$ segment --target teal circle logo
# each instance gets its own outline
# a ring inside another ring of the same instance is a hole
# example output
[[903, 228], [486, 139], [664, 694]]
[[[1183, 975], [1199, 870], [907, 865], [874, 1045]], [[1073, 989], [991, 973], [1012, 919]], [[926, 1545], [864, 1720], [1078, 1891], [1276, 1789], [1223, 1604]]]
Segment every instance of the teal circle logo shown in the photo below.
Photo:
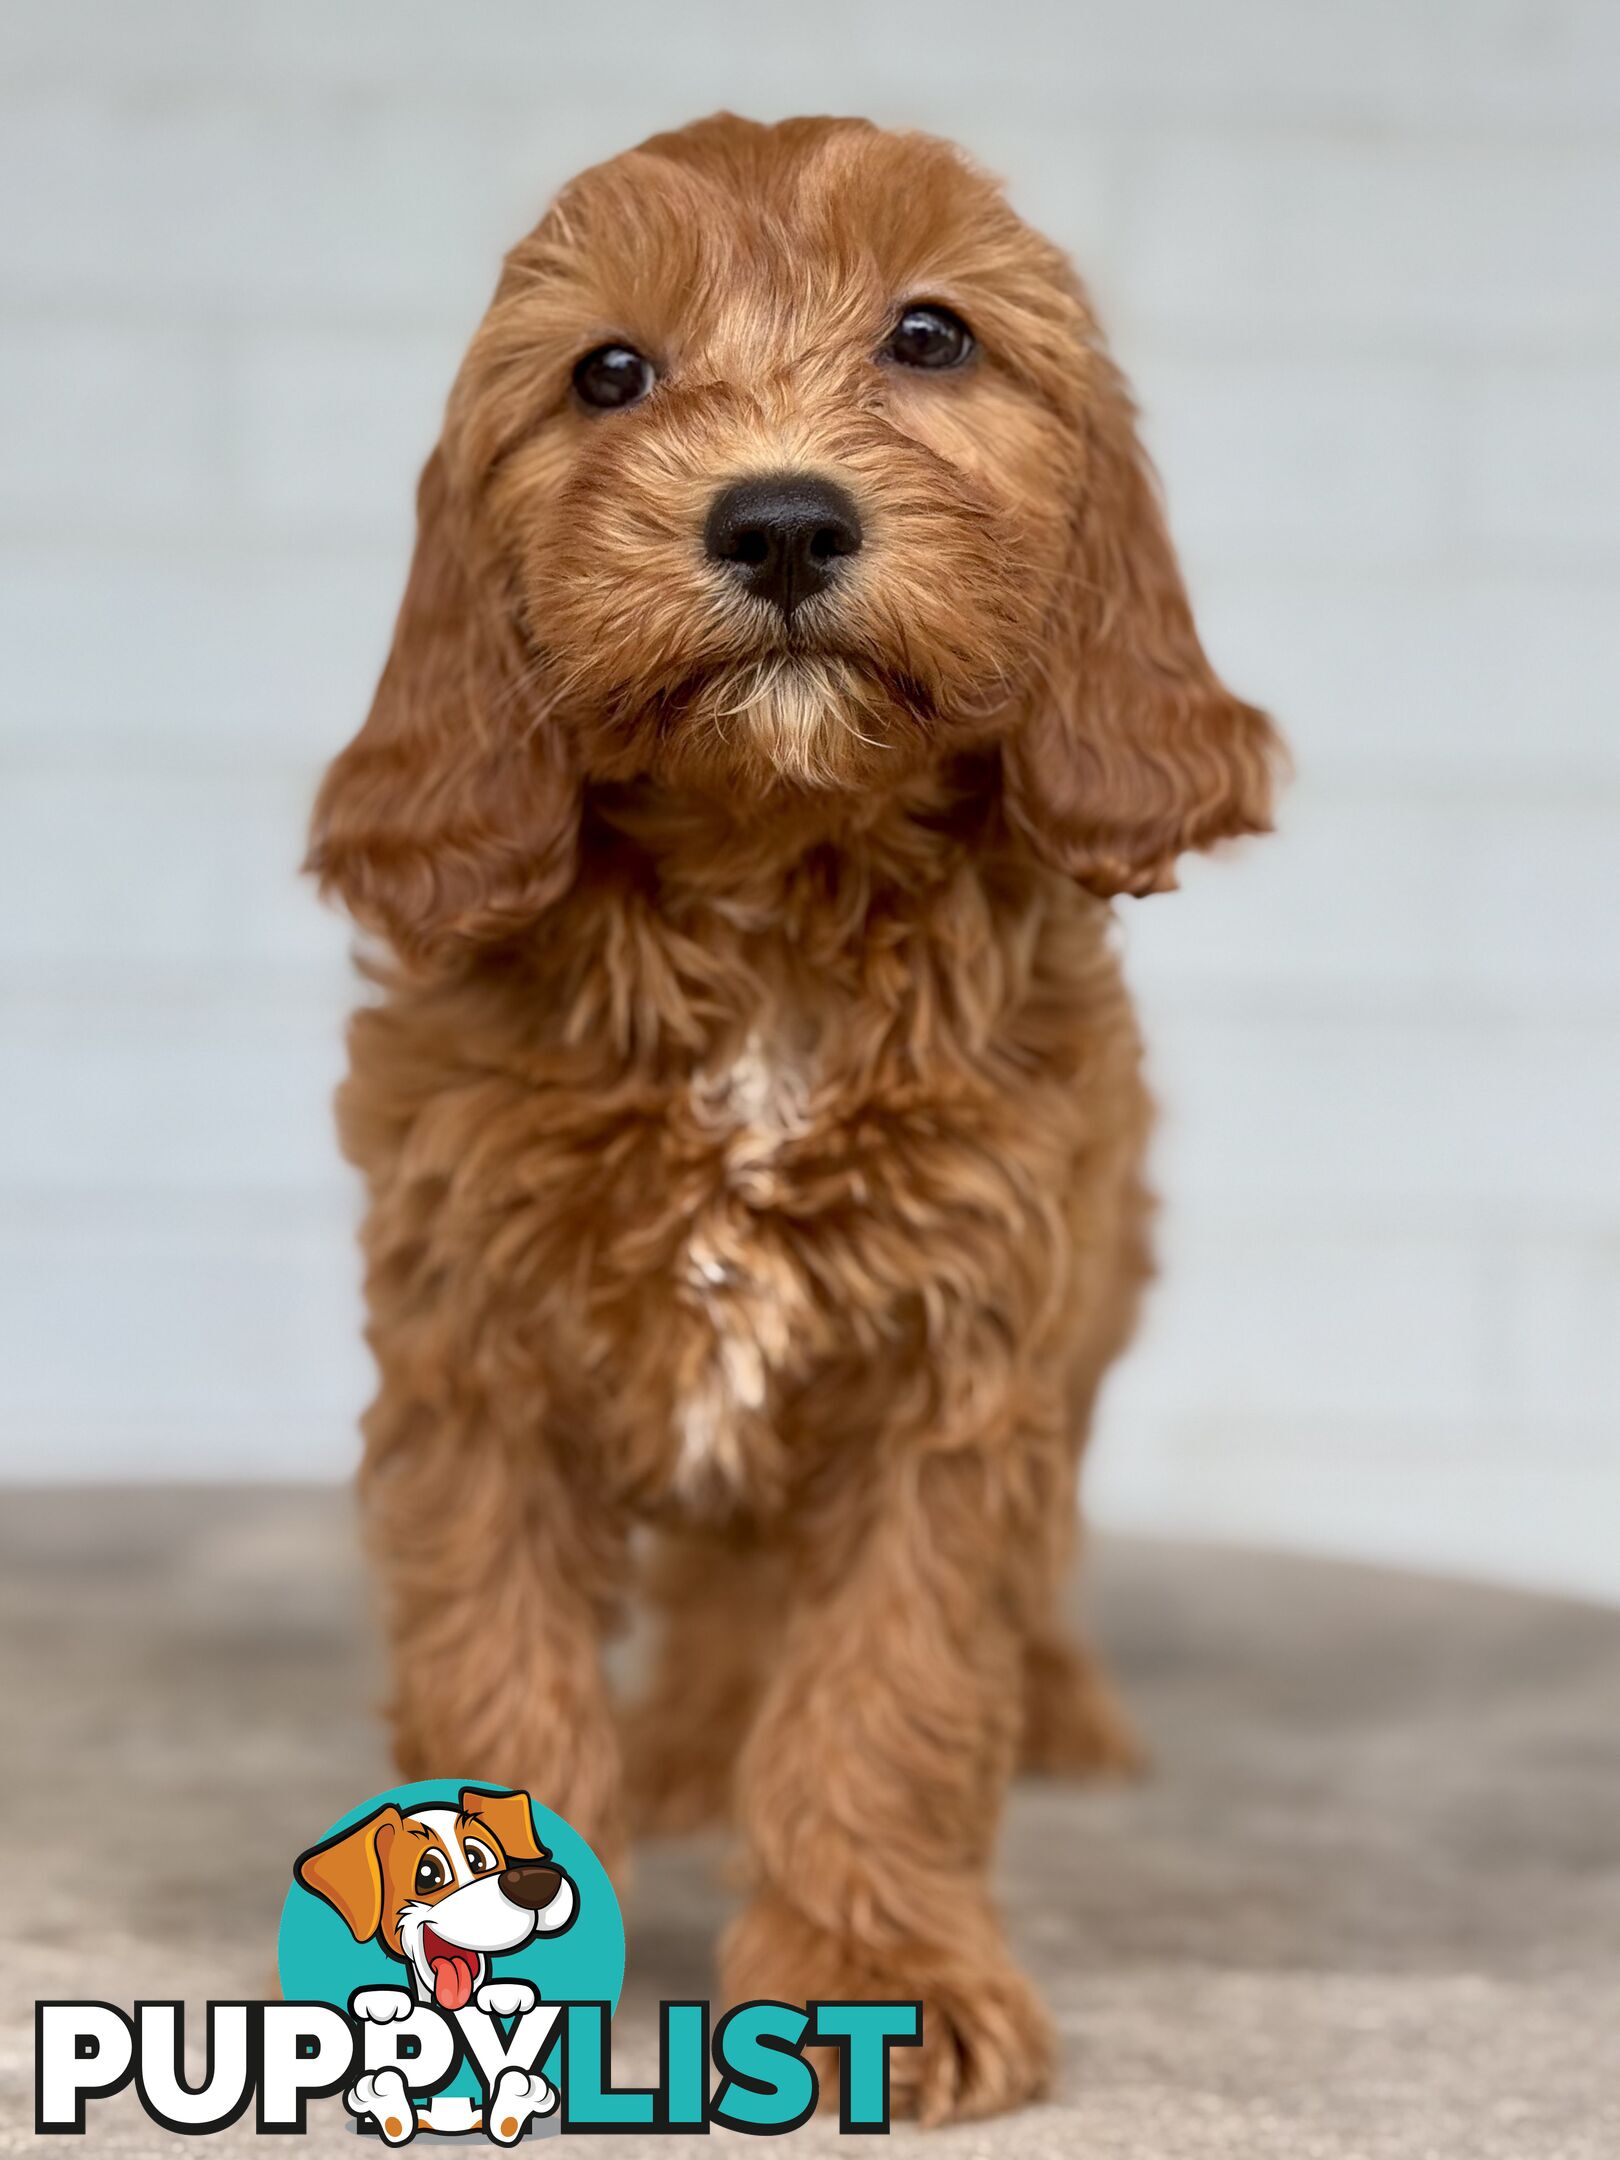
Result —
[[[499, 2001], [503, 1985], [526, 1982], [542, 2003], [618, 2003], [626, 1965], [624, 1928], [613, 1886], [591, 1847], [564, 1819], [528, 1795], [491, 1781], [456, 1779], [406, 1783], [374, 1796], [344, 1814], [296, 1863], [278, 1929], [278, 1973], [286, 2001], [320, 2001], [346, 2012], [359, 1991], [394, 1991], [394, 2017], [413, 2005], [432, 2006], [449, 2018], [469, 2006]], [[463, 2061], [435, 2106], [446, 2128], [459, 2127], [480, 2087], [471, 2065]], [[555, 2046], [541, 2066], [548, 2078], [555, 2073]]]

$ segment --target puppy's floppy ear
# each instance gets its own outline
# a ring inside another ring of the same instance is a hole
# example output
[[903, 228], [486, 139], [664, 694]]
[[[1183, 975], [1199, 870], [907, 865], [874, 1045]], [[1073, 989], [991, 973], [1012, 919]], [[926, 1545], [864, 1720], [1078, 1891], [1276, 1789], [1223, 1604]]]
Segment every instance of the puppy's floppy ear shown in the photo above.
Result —
[[1096, 381], [1086, 409], [1086, 455], [1068, 579], [1054, 628], [1049, 679], [1004, 753], [1009, 817], [1044, 857], [1102, 896], [1172, 889], [1177, 855], [1225, 838], [1269, 829], [1273, 780], [1282, 761], [1282, 745], [1266, 716], [1226, 691], [1202, 651], [1165, 523], [1154, 476], [1136, 440], [1132, 403], [1116, 368], [1098, 353]]
[[391, 1803], [331, 1840], [302, 1854], [294, 1865], [294, 1880], [332, 1906], [345, 1921], [356, 1941], [365, 1942], [376, 1936], [382, 1924], [384, 1899], [383, 1872], [392, 1843], [404, 1822], [399, 1808]]
[[529, 1796], [522, 1792], [501, 1794], [469, 1788], [461, 1791], [459, 1803], [462, 1813], [482, 1821], [494, 1835], [508, 1861], [537, 1861], [550, 1857], [535, 1838]]
[[566, 745], [555, 726], [539, 719], [527, 681], [524, 648], [491, 565], [480, 561], [472, 517], [455, 498], [442, 450], [435, 450], [420, 479], [416, 549], [390, 652], [366, 723], [327, 772], [315, 806], [307, 867], [317, 875], [323, 893], [336, 893], [363, 926], [383, 933], [406, 959], [422, 962], [519, 931], [532, 923], [572, 880], [577, 842], [578, 796]]

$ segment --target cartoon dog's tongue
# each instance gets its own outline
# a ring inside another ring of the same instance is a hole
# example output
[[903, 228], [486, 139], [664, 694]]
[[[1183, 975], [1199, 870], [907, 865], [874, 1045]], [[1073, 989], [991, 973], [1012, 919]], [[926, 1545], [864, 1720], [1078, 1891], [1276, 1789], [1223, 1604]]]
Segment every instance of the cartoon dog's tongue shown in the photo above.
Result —
[[465, 2006], [471, 1997], [476, 1969], [474, 1961], [463, 1953], [451, 1953], [435, 1958], [432, 1962], [435, 2002], [442, 2009], [453, 2012]]
[[447, 1943], [430, 1928], [424, 1931], [423, 1948], [433, 1977], [434, 1999], [437, 2006], [446, 2011], [454, 2012], [464, 2007], [471, 1998], [479, 1961], [478, 1954]]

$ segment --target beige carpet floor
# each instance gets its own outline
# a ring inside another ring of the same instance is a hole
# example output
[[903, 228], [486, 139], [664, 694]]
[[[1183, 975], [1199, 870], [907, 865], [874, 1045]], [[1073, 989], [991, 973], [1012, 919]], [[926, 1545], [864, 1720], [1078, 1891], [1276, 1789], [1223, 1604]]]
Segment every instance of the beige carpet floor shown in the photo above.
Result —
[[[1098, 1548], [1093, 1580], [1100, 1630], [1158, 1760], [1150, 1782], [1121, 1790], [1028, 1786], [1015, 1797], [1003, 1846], [1002, 1884], [1016, 1939], [1055, 2004], [1063, 2038], [1062, 2078], [1050, 2103], [1004, 2123], [920, 2135], [931, 2152], [1158, 2160], [1607, 2160], [1620, 2156], [1620, 1613], [1388, 1573], [1252, 1554], [1126, 1543]], [[341, 1810], [390, 1781], [373, 1707], [378, 1688], [345, 1501], [328, 1493], [85, 1493], [0, 1496], [0, 2153], [39, 2152], [32, 2124], [32, 2004], [37, 1997], [223, 1997], [264, 1992], [291, 1857]], [[710, 1845], [651, 1850], [627, 1912], [631, 1966], [618, 2043], [623, 2073], [647, 2069], [658, 1999], [706, 1991], [709, 1947], [726, 1903]], [[124, 2095], [93, 2114], [78, 2153], [178, 2150]], [[354, 2156], [336, 2103], [318, 2107], [304, 2151]], [[792, 2142], [803, 2153], [861, 2144], [817, 2123]], [[193, 2149], [251, 2145], [241, 2128]]]

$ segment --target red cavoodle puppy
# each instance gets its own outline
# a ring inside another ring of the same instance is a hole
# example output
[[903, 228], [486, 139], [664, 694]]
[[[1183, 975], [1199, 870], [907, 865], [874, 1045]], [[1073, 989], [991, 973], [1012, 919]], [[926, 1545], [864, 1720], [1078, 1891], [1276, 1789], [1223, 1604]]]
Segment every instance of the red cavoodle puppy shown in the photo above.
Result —
[[[380, 997], [353, 1020], [340, 1130], [370, 1194], [363, 1245], [379, 1393], [365, 1420], [364, 1508], [391, 1610], [400, 1770], [530, 1784], [612, 1858], [629, 1810], [670, 1827], [728, 1812], [749, 1845], [755, 1889], [722, 1946], [725, 1996], [921, 1998], [926, 2044], [897, 2058], [898, 2099], [930, 2119], [994, 2112], [1041, 2090], [1053, 2052], [1045, 2013], [1008, 1953], [986, 1877], [1013, 1766], [1119, 1760], [1130, 1744], [1100, 1678], [1054, 1617], [1076, 1523], [1075, 1476], [1098, 1381], [1127, 1336], [1148, 1263], [1140, 1041], [1110, 935], [1110, 897], [1170, 888], [1178, 853], [1267, 827], [1277, 742], [1265, 717], [1224, 690], [1202, 652], [1122, 384], [1070, 267], [951, 146], [843, 120], [759, 126], [724, 116], [656, 139], [576, 180], [508, 259], [421, 481], [417, 551], [374, 709], [321, 788], [311, 863], [373, 938]], [[634, 1584], [632, 1532], [657, 1533], [639, 1573], [664, 1622], [649, 1698], [620, 1719], [600, 1651]]]

